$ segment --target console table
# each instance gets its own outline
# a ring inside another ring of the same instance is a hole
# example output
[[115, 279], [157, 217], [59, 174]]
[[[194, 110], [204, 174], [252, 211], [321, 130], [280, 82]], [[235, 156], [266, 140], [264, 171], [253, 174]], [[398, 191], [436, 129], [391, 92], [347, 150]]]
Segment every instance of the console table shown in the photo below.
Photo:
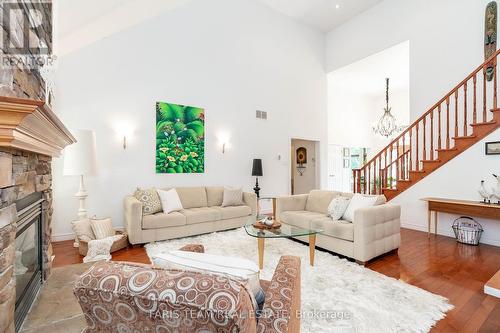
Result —
[[477, 201], [458, 200], [454, 199], [432, 198], [424, 198], [420, 200], [428, 202], [428, 235], [430, 238], [432, 219], [432, 212], [434, 212], [434, 233], [437, 234], [438, 212], [441, 212], [459, 215], [467, 215], [477, 217], [500, 220], [500, 205], [496, 204], [487, 204]]
[[[420, 200], [428, 202], [428, 236], [430, 237], [431, 232], [432, 212], [434, 212], [435, 216], [434, 233], [437, 234], [437, 226], [438, 220], [437, 216], [438, 212], [441, 212], [460, 215], [468, 215], [478, 217], [500, 220], [500, 205], [496, 204], [487, 204], [477, 201], [460, 200], [436, 198], [424, 198]], [[484, 285], [484, 292], [495, 297], [500, 297], [500, 270]]]

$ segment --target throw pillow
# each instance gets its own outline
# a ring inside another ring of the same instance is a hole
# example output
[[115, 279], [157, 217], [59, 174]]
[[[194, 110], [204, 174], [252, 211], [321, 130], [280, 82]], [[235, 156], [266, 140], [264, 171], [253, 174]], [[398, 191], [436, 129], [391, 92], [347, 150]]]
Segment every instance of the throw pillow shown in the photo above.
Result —
[[334, 221], [337, 220], [341, 219], [345, 212], [349, 204], [350, 200], [349, 198], [341, 196], [336, 196], [338, 197], [333, 198], [328, 207], [328, 214]]
[[76, 235], [78, 240], [81, 240], [87, 242], [96, 238], [93, 231], [91, 226], [90, 221], [88, 218], [72, 222], [72, 228]]
[[243, 198], [243, 192], [241, 188], [229, 188], [225, 187], [224, 189], [222, 207], [233, 206], [239, 206], [244, 205]]
[[378, 198], [378, 196], [365, 196], [361, 194], [357, 193], [352, 197], [346, 210], [343, 216], [342, 215], [342, 219], [351, 222], [353, 222], [354, 218], [354, 212], [359, 209], [362, 208], [374, 206]]
[[153, 264], [166, 269], [178, 269], [187, 271], [191, 271], [210, 274], [219, 274], [228, 275], [237, 279], [248, 280], [248, 289], [254, 296], [254, 305], [256, 310], [258, 308], [257, 299], [262, 302], [262, 296], [259, 275], [259, 267], [253, 262], [249, 260], [241, 258], [215, 255], [210, 254], [181, 251], [172, 251], [168, 253], [164, 252], [152, 257]]
[[91, 227], [96, 239], [105, 239], [103, 238], [114, 236], [116, 233], [112, 225], [112, 221], [111, 218], [99, 219], [92, 219], [94, 218], [90, 219], [90, 223]]
[[167, 191], [161, 190], [157, 190], [159, 196], [161, 201], [161, 205], [165, 214], [170, 214], [168, 213], [179, 211], [183, 209], [183, 207], [178, 194], [176, 190], [172, 189]]
[[141, 202], [143, 209], [143, 215], [148, 215], [157, 213], [162, 211], [162, 206], [157, 192], [155, 188], [149, 189], [138, 189], [134, 192], [134, 197]]
[[121, 237], [120, 235], [113, 236], [100, 239], [92, 240], [88, 242], [88, 250], [87, 254], [83, 259], [83, 263], [105, 260], [107, 261], [111, 259], [110, 251], [113, 243]]

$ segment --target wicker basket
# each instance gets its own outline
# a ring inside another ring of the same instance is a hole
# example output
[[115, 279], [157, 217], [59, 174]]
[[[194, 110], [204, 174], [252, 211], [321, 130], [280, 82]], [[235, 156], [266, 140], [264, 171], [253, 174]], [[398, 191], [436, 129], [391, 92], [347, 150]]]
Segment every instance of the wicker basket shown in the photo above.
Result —
[[[116, 235], [120, 235], [123, 237], [121, 237], [114, 242], [111, 248], [110, 253], [112, 253], [128, 246], [128, 239], [127, 234], [121, 231], [116, 231]], [[88, 247], [88, 242], [81, 240], [79, 240], [79, 251], [80, 255], [85, 256], [87, 255]]]
[[472, 218], [463, 216], [455, 220], [452, 227], [456, 238], [458, 242], [465, 244], [472, 245], [479, 245], [480, 239], [483, 232], [482, 226], [476, 221]]

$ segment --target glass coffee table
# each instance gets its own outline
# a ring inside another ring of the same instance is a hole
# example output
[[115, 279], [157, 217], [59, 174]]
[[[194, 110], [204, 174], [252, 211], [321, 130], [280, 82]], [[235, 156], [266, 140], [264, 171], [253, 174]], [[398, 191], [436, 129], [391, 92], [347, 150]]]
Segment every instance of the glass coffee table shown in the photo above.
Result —
[[253, 224], [249, 224], [245, 225], [246, 233], [250, 236], [257, 238], [258, 243], [259, 261], [259, 268], [263, 270], [263, 263], [265, 243], [265, 239], [282, 238], [292, 238], [302, 236], [309, 236], [309, 243], [310, 265], [314, 267], [315, 245], [316, 239], [316, 235], [323, 232], [323, 230], [315, 229], [304, 229], [288, 225], [282, 223], [280, 229], [263, 229], [255, 228]]

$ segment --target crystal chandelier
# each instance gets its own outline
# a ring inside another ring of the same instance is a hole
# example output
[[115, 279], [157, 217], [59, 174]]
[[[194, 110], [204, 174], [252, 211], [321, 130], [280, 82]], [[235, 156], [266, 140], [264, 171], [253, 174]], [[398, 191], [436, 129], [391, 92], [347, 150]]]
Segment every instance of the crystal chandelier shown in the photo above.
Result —
[[392, 115], [391, 110], [389, 106], [389, 78], [386, 78], [386, 106], [384, 109], [384, 113], [378, 122], [373, 128], [374, 133], [385, 137], [389, 137], [402, 131], [406, 126], [398, 126], [396, 123], [396, 118]]

